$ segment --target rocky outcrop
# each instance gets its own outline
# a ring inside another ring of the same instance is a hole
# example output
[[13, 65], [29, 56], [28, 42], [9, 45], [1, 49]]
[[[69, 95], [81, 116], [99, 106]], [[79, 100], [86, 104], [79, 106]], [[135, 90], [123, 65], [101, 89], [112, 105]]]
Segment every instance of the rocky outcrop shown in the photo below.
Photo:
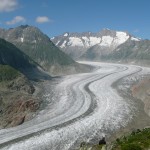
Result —
[[11, 81], [7, 84], [7, 88], [11, 90], [20, 91], [24, 91], [26, 93], [33, 94], [35, 90], [33, 86], [28, 80], [25, 76], [21, 76], [16, 79], [12, 81]]
[[39, 107], [39, 102], [37, 102], [37, 100], [30, 97], [26, 98], [28, 97], [23, 97], [22, 95], [22, 97], [18, 95], [18, 97], [15, 97], [15, 102], [11, 102], [5, 106], [4, 107], [1, 111], [0, 116], [0, 124], [1, 128], [8, 127], [13, 127], [21, 124], [24, 123], [24, 122], [29, 120], [34, 117], [34, 113], [36, 112]]
[[2, 128], [13, 127], [21, 124], [33, 118], [40, 105], [40, 101], [37, 97], [33, 96], [35, 89], [31, 82], [22, 74], [16, 70], [10, 67], [6, 66], [0, 66], [1, 67], [0, 69], [1, 71], [5, 69], [6, 70], [5, 73], [13, 72], [16, 76], [15, 76], [12, 78], [7, 78], [9, 77], [8, 75], [6, 79], [1, 76], [3, 80], [0, 80], [0, 128]]

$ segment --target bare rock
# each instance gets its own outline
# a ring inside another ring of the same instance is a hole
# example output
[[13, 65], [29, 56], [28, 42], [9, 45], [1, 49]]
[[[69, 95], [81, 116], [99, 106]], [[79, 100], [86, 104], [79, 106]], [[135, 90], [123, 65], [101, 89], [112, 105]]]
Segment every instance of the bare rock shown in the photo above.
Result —
[[18, 91], [22, 91], [29, 94], [33, 94], [35, 90], [35, 89], [28, 79], [24, 76], [20, 76], [20, 77], [10, 82], [7, 86], [9, 89]]
[[25, 120], [25, 115], [23, 114], [21, 114], [13, 118], [13, 120], [10, 125], [12, 127], [23, 124]]

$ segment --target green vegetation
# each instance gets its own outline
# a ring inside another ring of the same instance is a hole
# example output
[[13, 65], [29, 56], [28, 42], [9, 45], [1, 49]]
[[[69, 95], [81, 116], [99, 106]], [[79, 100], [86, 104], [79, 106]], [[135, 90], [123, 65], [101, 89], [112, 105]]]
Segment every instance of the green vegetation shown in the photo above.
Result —
[[30, 68], [33, 68], [35, 65], [35, 63], [26, 55], [15, 46], [12, 44], [2, 39], [0, 39], [0, 64], [3, 64], [11, 66], [16, 69], [18, 70], [22, 70]]
[[[42, 78], [41, 73], [41, 71], [35, 66], [38, 66], [37, 63], [36, 63], [25, 54], [17, 48], [17, 47], [3, 39], [0, 38], [0, 64], [2, 65], [6, 65], [10, 66], [15, 69], [22, 73], [28, 78], [33, 79], [33, 78], [36, 79]], [[32, 74], [35, 74], [33, 77]]]
[[3, 81], [13, 80], [13, 79], [17, 78], [20, 74], [18, 71], [11, 67], [7, 65], [0, 65], [0, 82]]
[[142, 150], [150, 148], [150, 128], [146, 128], [142, 130], [142, 131], [138, 129], [137, 131], [133, 131], [129, 136], [124, 136], [121, 138], [116, 140], [115, 144], [114, 145], [113, 150]]

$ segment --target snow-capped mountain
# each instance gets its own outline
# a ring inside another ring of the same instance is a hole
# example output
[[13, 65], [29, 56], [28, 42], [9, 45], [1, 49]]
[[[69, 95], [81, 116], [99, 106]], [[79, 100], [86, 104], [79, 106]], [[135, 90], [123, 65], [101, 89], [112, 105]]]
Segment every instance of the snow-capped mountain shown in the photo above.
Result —
[[62, 35], [51, 38], [51, 39], [55, 45], [61, 49], [63, 51], [72, 57], [72, 58], [77, 59], [81, 57], [83, 55], [89, 50], [87, 49], [92, 49], [92, 48], [98, 52], [98, 50], [101, 54], [102, 50], [106, 51], [106, 53], [108, 53], [112, 51], [120, 45], [124, 43], [128, 40], [140, 41], [138, 40], [141, 40], [132, 36], [126, 32], [109, 30], [110, 29], [103, 29], [103, 30], [97, 33], [88, 32], [80, 33], [67, 33], [67, 32]]
[[150, 40], [145, 40], [135, 41], [129, 40], [131, 41], [128, 41], [124, 43], [119, 46], [111, 53], [105, 57], [103, 57], [103, 60], [106, 61], [117, 62], [128, 63], [143, 65], [150, 66]]

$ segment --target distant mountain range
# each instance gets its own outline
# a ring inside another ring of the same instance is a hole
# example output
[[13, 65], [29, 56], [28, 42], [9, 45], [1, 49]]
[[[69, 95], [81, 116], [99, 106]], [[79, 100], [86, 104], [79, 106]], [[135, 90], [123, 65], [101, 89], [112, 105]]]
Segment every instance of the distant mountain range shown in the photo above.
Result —
[[82, 69], [86, 71], [89, 69], [86, 67], [85, 68], [77, 63], [67, 55], [63, 52], [59, 50], [59, 48], [54, 45], [50, 40], [49, 37], [42, 33], [38, 28], [32, 26], [24, 25], [23, 25], [16, 28], [8, 29], [9, 30], [1, 29], [0, 30], [0, 37], [13, 44], [19, 49], [33, 60], [38, 64], [45, 70], [49, 72], [53, 75], [66, 74], [81, 72], [83, 70]]
[[72, 58], [77, 59], [83, 58], [86, 59], [99, 59], [101, 56], [110, 54], [113, 51], [120, 45], [124, 43], [128, 40], [133, 41], [140, 41], [140, 39], [133, 36], [132, 36], [126, 32], [109, 30], [110, 29], [103, 29], [103, 30], [97, 33], [88, 32], [82, 33], [65, 33], [62, 35], [51, 38], [51, 39], [54, 43], [57, 46], [63, 51], [72, 57]]
[[[22, 68], [23, 73], [23, 67], [30, 68], [41, 68], [48, 72], [52, 75], [56, 75], [69, 74], [80, 72], [88, 72], [91, 68], [84, 65], [80, 65], [72, 59], [79, 60], [104, 61], [122, 62], [129, 63], [149, 64], [150, 42], [149, 40], [143, 40], [139, 38], [135, 37], [131, 35], [127, 32], [119, 31], [115, 31], [107, 29], [103, 29], [103, 30], [97, 33], [88, 32], [80, 33], [69, 33], [67, 32], [62, 35], [54, 37], [50, 39], [37, 28], [32, 26], [24, 25], [6, 30], [4, 29], [0, 29], [1, 47], [0, 46], [1, 51], [0, 56], [0, 64], [7, 60], [6, 64], [10, 64], [16, 66], [20, 69]], [[5, 52], [4, 50], [7, 45], [7, 49], [13, 49], [3, 58]], [[19, 60], [13, 62], [9, 56], [14, 56], [13, 60], [17, 58]], [[18, 65], [22, 65], [27, 64], [24, 66], [17, 66]], [[1, 39], [7, 40], [5, 41]], [[11, 45], [11, 43], [15, 45]]]
[[74, 59], [79, 60], [102, 61], [117, 62], [130, 63], [144, 65], [150, 65], [150, 59], [149, 61], [150, 55], [150, 40], [144, 40], [133, 36], [127, 32], [110, 30], [108, 29], [103, 29], [103, 30], [97, 33], [88, 32], [80, 33], [67, 33], [67, 32], [62, 35], [51, 38], [51, 39], [57, 47], [58, 47], [64, 52], [69, 55]]

